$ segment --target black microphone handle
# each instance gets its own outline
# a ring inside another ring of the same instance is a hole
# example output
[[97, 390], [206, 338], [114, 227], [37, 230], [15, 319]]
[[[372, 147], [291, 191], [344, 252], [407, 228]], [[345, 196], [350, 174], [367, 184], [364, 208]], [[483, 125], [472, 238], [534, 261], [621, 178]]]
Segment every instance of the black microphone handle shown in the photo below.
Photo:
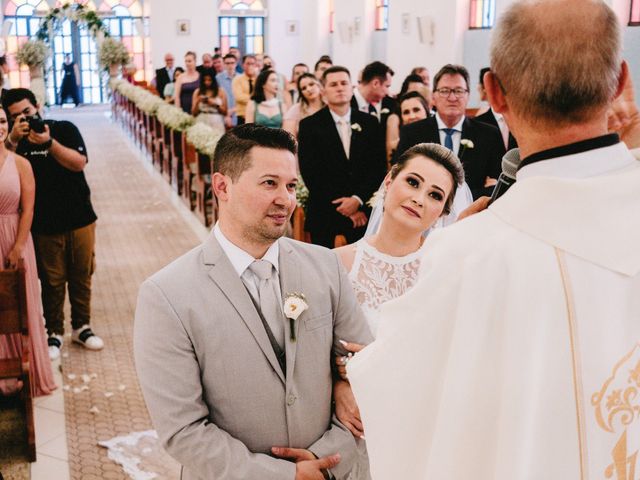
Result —
[[496, 184], [492, 193], [491, 198], [489, 202], [489, 206], [491, 204], [505, 193], [516, 181], [516, 180], [508, 176], [503, 173], [501, 173]]

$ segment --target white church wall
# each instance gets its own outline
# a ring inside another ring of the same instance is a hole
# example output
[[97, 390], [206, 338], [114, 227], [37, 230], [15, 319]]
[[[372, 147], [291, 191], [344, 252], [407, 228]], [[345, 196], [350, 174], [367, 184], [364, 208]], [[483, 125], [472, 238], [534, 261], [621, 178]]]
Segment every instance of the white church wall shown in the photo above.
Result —
[[275, 59], [278, 71], [289, 77], [293, 65], [302, 59], [303, 47], [301, 40], [304, 34], [302, 28], [303, 9], [307, 6], [298, 0], [272, 0], [267, 3], [269, 16], [266, 23], [266, 52]]
[[372, 39], [374, 30], [374, 2], [363, 0], [342, 0], [334, 2], [335, 8], [335, 31], [331, 38], [334, 64], [345, 66], [350, 70], [354, 83], [359, 71], [367, 62], [370, 57]]
[[301, 17], [301, 34], [299, 38], [300, 48], [300, 54], [295, 63], [301, 62], [307, 64], [312, 71], [315, 63], [321, 55], [332, 55], [332, 38], [333, 34], [329, 31], [330, 22], [329, 13], [329, 0], [300, 0], [304, 6]]

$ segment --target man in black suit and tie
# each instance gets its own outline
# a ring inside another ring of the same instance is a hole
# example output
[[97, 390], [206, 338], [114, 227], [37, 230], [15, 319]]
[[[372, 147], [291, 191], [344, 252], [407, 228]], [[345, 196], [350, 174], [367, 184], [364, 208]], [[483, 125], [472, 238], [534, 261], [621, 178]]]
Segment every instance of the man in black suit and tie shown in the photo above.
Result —
[[410, 147], [422, 142], [438, 143], [452, 150], [461, 159], [465, 172], [465, 179], [475, 199], [483, 195], [490, 195], [501, 171], [501, 159], [505, 152], [505, 147], [496, 128], [465, 116], [466, 108], [469, 96], [469, 74], [464, 66], [447, 64], [434, 76], [434, 88], [433, 103], [437, 111], [435, 116], [403, 126], [400, 132], [400, 139], [396, 155], [400, 155]]
[[164, 93], [165, 86], [173, 81], [173, 75], [175, 70], [174, 65], [174, 56], [170, 53], [166, 53], [164, 57], [165, 67], [156, 70], [155, 82], [156, 88], [160, 97], [164, 98]]
[[351, 103], [352, 108], [375, 116], [382, 128], [383, 135], [386, 134], [387, 117], [392, 113], [399, 115], [399, 107], [395, 99], [388, 95], [394, 73], [392, 69], [380, 61], [375, 61], [365, 66], [361, 74], [361, 78], [352, 98]]
[[323, 73], [324, 93], [328, 106], [301, 122], [299, 130], [299, 161], [301, 174], [309, 190], [309, 196], [305, 229], [310, 232], [313, 243], [333, 248], [335, 235], [344, 235], [350, 244], [363, 236], [370, 211], [366, 203], [378, 188], [386, 173], [386, 167], [384, 139], [376, 117], [352, 108], [350, 104], [353, 90], [349, 71], [345, 67], [333, 66]]
[[[481, 122], [486, 123], [495, 127], [498, 129], [501, 135], [501, 139], [507, 151], [508, 150], [519, 147], [516, 140], [511, 133], [509, 128], [502, 114], [495, 112], [490, 106], [489, 109], [483, 113], [476, 116], [475, 119]], [[486, 99], [486, 93], [483, 82], [484, 74], [490, 71], [490, 68], [486, 67], [481, 69], [478, 88], [482, 100]]]

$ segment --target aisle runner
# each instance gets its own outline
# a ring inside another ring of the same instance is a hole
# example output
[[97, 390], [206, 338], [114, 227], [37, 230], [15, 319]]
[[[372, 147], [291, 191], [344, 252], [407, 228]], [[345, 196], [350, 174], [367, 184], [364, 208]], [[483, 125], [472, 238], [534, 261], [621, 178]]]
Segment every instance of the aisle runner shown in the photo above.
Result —
[[[134, 155], [120, 129], [105, 116], [106, 108], [87, 107], [73, 111], [55, 112], [49, 117], [70, 120], [78, 126], [87, 144], [89, 163], [85, 171], [92, 191], [92, 200], [98, 216], [96, 256], [97, 269], [93, 277], [92, 322], [94, 331], [105, 340], [105, 349], [100, 352], [91, 352], [70, 343], [70, 322], [67, 312], [66, 335], [62, 361], [65, 384], [65, 405], [70, 477], [77, 480], [128, 479], [122, 467], [107, 457], [107, 449], [99, 446], [98, 442], [152, 428], [136, 377], [132, 351], [132, 326], [138, 287], [145, 278], [199, 243], [196, 236], [179, 215], [155, 177], [151, 177]], [[156, 458], [149, 464], [157, 465], [156, 478], [174, 479], [179, 477], [178, 465], [158, 448]]]

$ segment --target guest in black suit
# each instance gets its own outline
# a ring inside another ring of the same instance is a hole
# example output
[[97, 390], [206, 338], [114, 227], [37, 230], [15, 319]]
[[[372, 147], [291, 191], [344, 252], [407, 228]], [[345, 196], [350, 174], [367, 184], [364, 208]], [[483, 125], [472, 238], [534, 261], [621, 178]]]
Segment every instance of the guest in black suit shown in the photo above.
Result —
[[[488, 110], [476, 116], [475, 119], [481, 122], [486, 123], [495, 127], [500, 131], [500, 139], [503, 143], [506, 149], [509, 150], [518, 147], [516, 139], [512, 135], [504, 117], [489, 107]], [[478, 89], [482, 97], [486, 97], [486, 90], [485, 92], [483, 81], [485, 73], [489, 72], [490, 68], [486, 67], [481, 69], [480, 74]]]
[[208, 53], [204, 53], [202, 56], [202, 64], [197, 66], [196, 69], [200, 74], [205, 70], [214, 68], [212, 55]]
[[[435, 116], [401, 127], [400, 139], [395, 158], [414, 145], [424, 142], [439, 143], [452, 150], [461, 159], [465, 172], [465, 179], [472, 192], [474, 199], [484, 195], [490, 195], [492, 190], [501, 171], [501, 159], [505, 152], [505, 147], [496, 128], [465, 116], [466, 108], [469, 96], [469, 74], [463, 66], [447, 64], [434, 76], [434, 89], [433, 102], [437, 112]], [[464, 140], [472, 141], [472, 145], [465, 146]]]
[[311, 116], [301, 121], [299, 129], [299, 160], [301, 174], [309, 190], [309, 196], [305, 229], [310, 232], [313, 243], [331, 248], [336, 235], [344, 235], [350, 244], [363, 236], [370, 211], [366, 203], [378, 188], [386, 173], [384, 140], [379, 123], [375, 117], [350, 107], [352, 87], [349, 71], [345, 67], [333, 66], [323, 73], [324, 93], [328, 106]]
[[175, 71], [174, 64], [174, 57], [170, 52], [164, 55], [165, 67], [156, 70], [155, 81], [156, 89], [160, 97], [164, 98], [163, 92], [167, 84], [173, 82], [174, 72]]
[[399, 109], [396, 100], [388, 95], [394, 73], [392, 69], [380, 61], [375, 61], [365, 66], [361, 74], [361, 78], [352, 98], [351, 103], [351, 107], [365, 113], [369, 113], [377, 118], [381, 126], [383, 135], [386, 134], [387, 117], [391, 114], [399, 114]]

